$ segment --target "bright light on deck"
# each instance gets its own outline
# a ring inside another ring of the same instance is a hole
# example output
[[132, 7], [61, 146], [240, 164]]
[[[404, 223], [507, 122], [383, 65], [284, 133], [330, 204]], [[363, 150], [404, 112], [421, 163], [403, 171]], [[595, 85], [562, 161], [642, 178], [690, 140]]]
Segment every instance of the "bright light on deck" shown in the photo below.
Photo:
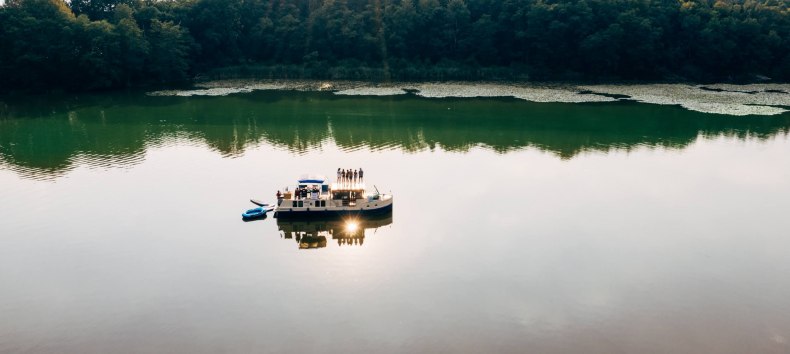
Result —
[[360, 190], [360, 189], [365, 191], [366, 187], [365, 183], [339, 182], [335, 182], [330, 185], [331, 189], [334, 190], [345, 190], [349, 189]]

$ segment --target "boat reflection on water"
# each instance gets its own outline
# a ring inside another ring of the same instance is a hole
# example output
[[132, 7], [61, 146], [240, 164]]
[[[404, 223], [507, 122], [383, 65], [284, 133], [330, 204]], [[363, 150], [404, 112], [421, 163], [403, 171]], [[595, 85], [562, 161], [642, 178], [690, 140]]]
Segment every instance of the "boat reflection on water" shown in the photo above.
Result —
[[338, 246], [360, 246], [364, 244], [366, 234], [370, 235], [375, 233], [378, 228], [389, 225], [393, 222], [392, 214], [372, 217], [350, 217], [341, 219], [305, 220], [276, 220], [282, 238], [295, 240], [300, 249], [314, 249], [327, 247], [329, 240], [336, 241]]

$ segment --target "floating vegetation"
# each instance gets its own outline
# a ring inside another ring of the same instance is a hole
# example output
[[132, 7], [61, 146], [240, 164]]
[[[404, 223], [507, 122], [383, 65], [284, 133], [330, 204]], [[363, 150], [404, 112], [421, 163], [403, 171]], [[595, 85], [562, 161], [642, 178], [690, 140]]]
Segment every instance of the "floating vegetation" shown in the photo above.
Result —
[[775, 115], [788, 111], [778, 106], [790, 107], [790, 94], [777, 91], [788, 91], [790, 85], [730, 85], [720, 84], [699, 86], [680, 84], [651, 84], [649, 85], [602, 85], [582, 86], [581, 88], [593, 92], [612, 95], [627, 95], [632, 100], [645, 103], [668, 105], [678, 105], [687, 109], [700, 112], [741, 116], [748, 115]]
[[350, 95], [373, 96], [381, 96], [402, 95], [407, 93], [406, 91], [400, 88], [394, 87], [372, 87], [364, 86], [355, 88], [343, 90], [335, 92], [336, 95]]
[[747, 84], [743, 85], [725, 84], [714, 84], [710, 85], [705, 85], [705, 87], [716, 90], [736, 92], [757, 93], [765, 92], [766, 93], [781, 93], [790, 94], [790, 84]]
[[512, 97], [529, 101], [538, 102], [551, 102], [572, 103], [595, 102], [606, 102], [617, 101], [616, 98], [608, 97], [603, 95], [582, 93], [577, 89], [572, 87], [568, 88], [550, 88], [494, 84], [421, 84], [408, 88], [413, 88], [419, 91], [417, 95], [424, 97], [436, 98], [455, 97]]
[[331, 82], [315, 80], [254, 80], [233, 79], [229, 80], [221, 80], [201, 82], [196, 86], [202, 88], [243, 88], [253, 90], [277, 90], [300, 91], [340, 91], [360, 87], [367, 84], [363, 82], [347, 81], [335, 81]]
[[353, 81], [341, 81], [329, 82], [313, 80], [256, 81], [251, 80], [206, 81], [193, 90], [171, 90], [151, 92], [151, 96], [221, 96], [260, 90], [333, 91], [336, 95], [379, 96], [402, 95], [409, 93], [428, 98], [510, 97], [535, 102], [579, 103], [592, 102], [610, 102], [625, 100], [664, 105], [678, 105], [686, 109], [699, 112], [740, 116], [751, 115], [774, 115], [786, 112], [790, 109], [790, 84], [763, 84], [741, 85], [724, 84], [696, 85], [677, 84], [561, 86], [553, 87], [507, 84], [483, 83], [391, 83], [372, 86], [368, 83]]
[[225, 96], [230, 94], [251, 92], [253, 89], [241, 87], [243, 88], [214, 88], [206, 89], [184, 90], [169, 90], [157, 91], [148, 93], [148, 95], [153, 96], [186, 96], [184, 97], [193, 96]]

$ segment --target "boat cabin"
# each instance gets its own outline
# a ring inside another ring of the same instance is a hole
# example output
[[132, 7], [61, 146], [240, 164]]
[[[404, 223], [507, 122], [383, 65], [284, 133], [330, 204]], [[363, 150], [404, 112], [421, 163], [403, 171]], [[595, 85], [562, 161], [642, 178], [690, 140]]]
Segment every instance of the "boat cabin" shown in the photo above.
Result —
[[365, 199], [365, 191], [362, 189], [341, 189], [337, 190], [333, 189], [331, 193], [331, 197], [333, 204], [337, 205], [346, 206], [352, 206], [356, 205], [357, 200], [361, 199]]
[[285, 192], [282, 198], [278, 203], [280, 207], [295, 208], [307, 208], [311, 207], [320, 208], [331, 206], [355, 206], [358, 202], [367, 201], [367, 195], [362, 184], [349, 185], [339, 184], [336, 183], [331, 185], [327, 183], [325, 178], [321, 176], [314, 177], [304, 177], [299, 179], [295, 190]]
[[310, 177], [304, 176], [298, 180], [296, 187], [293, 191], [286, 190], [283, 194], [281, 199], [277, 201], [280, 206], [284, 200], [309, 200], [307, 199], [318, 200], [327, 199], [329, 194], [330, 188], [329, 184], [326, 183], [324, 177], [320, 176]]

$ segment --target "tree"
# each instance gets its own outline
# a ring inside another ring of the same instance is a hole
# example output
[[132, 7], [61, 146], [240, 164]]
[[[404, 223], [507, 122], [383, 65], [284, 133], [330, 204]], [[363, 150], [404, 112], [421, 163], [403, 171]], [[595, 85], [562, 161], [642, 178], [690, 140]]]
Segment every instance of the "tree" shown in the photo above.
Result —
[[70, 7], [76, 15], [81, 15], [83, 14], [87, 16], [92, 20], [108, 20], [111, 18], [115, 8], [119, 5], [124, 4], [128, 6], [135, 4], [135, 0], [70, 0]]
[[241, 17], [242, 0], [199, 0], [190, 10], [187, 27], [195, 40], [200, 46], [201, 61], [210, 66], [236, 64], [241, 55], [239, 38], [242, 36]]
[[151, 23], [151, 27], [147, 34], [150, 45], [150, 52], [146, 64], [149, 75], [157, 81], [163, 83], [169, 83], [182, 81], [186, 81], [189, 66], [188, 55], [190, 46], [187, 31], [172, 22], [162, 22], [154, 19]]
[[435, 79], [477, 79], [481, 73], [504, 73], [509, 76], [548, 80], [654, 79], [719, 80], [748, 80], [763, 75], [779, 80], [790, 80], [790, 4], [781, 0], [334, 0], [71, 0], [7, 0], [0, 10], [0, 89], [101, 89], [186, 80], [189, 74], [221, 68], [254, 65], [272, 68], [269, 75], [356, 78]]
[[121, 74], [122, 76], [121, 81], [126, 86], [130, 86], [137, 82], [146, 81], [143, 76], [145, 60], [148, 56], [150, 47], [148, 42], [133, 16], [133, 11], [129, 6], [122, 4], [115, 8], [114, 20], [116, 24], [116, 31], [118, 35]]
[[[466, 56], [466, 45], [468, 42], [464, 40], [468, 35], [470, 23], [470, 13], [464, 0], [449, 0], [446, 11], [447, 19], [444, 36], [450, 45], [450, 54], [453, 59], [464, 59]], [[490, 40], [487, 38], [478, 38], [484, 41]]]
[[3, 9], [5, 19], [2, 24], [4, 38], [0, 39], [3, 44], [3, 62], [0, 66], [4, 71], [4, 84], [11, 88], [19, 87], [46, 88], [52, 85], [59, 86], [68, 85], [69, 81], [63, 79], [67, 76], [65, 71], [73, 62], [74, 56], [70, 46], [72, 35], [74, 16], [64, 2], [59, 0], [14, 0], [8, 2]]
[[102, 89], [116, 86], [120, 81], [122, 70], [120, 63], [120, 50], [118, 36], [114, 30], [114, 26], [106, 21], [90, 21], [86, 15], [79, 15], [73, 25], [74, 39], [72, 43], [72, 49], [75, 56], [75, 60], [70, 80], [71, 85], [88, 89]]

